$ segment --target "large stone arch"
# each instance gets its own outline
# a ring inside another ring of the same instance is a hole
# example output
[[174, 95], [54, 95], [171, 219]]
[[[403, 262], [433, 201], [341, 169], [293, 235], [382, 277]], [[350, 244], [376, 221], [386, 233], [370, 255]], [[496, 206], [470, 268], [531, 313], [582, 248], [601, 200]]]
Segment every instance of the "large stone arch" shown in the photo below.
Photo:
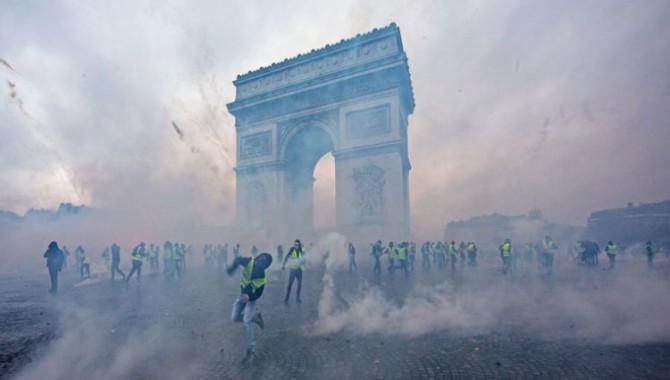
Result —
[[408, 176], [410, 168], [407, 147], [408, 116], [415, 110], [408, 66], [398, 27], [392, 25], [240, 76], [234, 83], [237, 89], [236, 100], [227, 106], [235, 117], [237, 134], [237, 221], [247, 229], [279, 235], [281, 239], [310, 235], [312, 231], [313, 167], [324, 154], [331, 152], [335, 158], [336, 200], [336, 228], [354, 239], [401, 238], [410, 234]]

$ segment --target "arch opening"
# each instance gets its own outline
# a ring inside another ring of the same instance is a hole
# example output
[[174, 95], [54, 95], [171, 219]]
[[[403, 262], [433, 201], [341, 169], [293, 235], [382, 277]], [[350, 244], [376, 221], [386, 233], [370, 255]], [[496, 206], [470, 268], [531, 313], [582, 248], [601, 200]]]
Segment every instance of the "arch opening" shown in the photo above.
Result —
[[286, 195], [287, 215], [290, 219], [290, 228], [294, 233], [302, 234], [314, 231], [314, 173], [317, 163], [328, 153], [334, 151], [334, 145], [332, 139], [322, 128], [312, 125], [306, 125], [291, 138], [286, 147], [285, 159], [286, 165]]

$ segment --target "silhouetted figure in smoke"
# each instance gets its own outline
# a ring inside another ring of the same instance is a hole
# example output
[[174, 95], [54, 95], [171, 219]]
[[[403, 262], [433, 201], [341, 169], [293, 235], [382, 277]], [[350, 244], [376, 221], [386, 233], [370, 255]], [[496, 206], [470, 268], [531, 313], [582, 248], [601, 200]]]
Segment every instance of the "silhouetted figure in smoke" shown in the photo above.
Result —
[[121, 271], [119, 267], [120, 263], [120, 247], [114, 242], [111, 247], [111, 255], [112, 259], [111, 264], [111, 281], [113, 282], [115, 278], [115, 272], [118, 272], [122, 277], [124, 281], [126, 277], [123, 271]]
[[408, 264], [408, 251], [407, 242], [401, 242], [396, 248], [396, 254], [397, 260], [399, 264], [400, 269], [404, 271], [405, 277], [409, 277]]
[[459, 260], [461, 269], [465, 268], [466, 264], [466, 245], [462, 240], [458, 248], [458, 253], [460, 261]]
[[169, 240], [164, 243], [163, 257], [164, 265], [164, 274], [166, 280], [173, 280], [175, 273], [180, 280], [181, 274], [177, 259], [176, 248], [177, 250], [177, 246], [176, 242], [174, 245]]
[[600, 251], [600, 247], [594, 242], [585, 239], [582, 243], [584, 250], [584, 255], [586, 262], [587, 266], [592, 267], [597, 266], [598, 264], [597, 256]]
[[649, 271], [653, 270], [653, 261], [655, 253], [653, 245], [651, 241], [647, 241], [645, 247], [645, 252], [647, 257], [648, 269]]
[[102, 259], [106, 269], [109, 270], [110, 266], [110, 260], [111, 260], [110, 256], [109, 247], [105, 247], [102, 253], [101, 252], [101, 257]]
[[466, 249], [467, 254], [468, 258], [468, 266], [474, 269], [477, 265], [477, 254], [478, 250], [476, 244], [473, 242], [468, 242]]
[[414, 242], [410, 242], [412, 243], [409, 243], [409, 263], [410, 271], [414, 271], [414, 266], [416, 259], [416, 245]]
[[541, 270], [541, 275], [544, 277], [550, 277], [553, 273], [553, 265], [555, 253], [553, 252], [559, 247], [550, 236], [546, 236], [541, 242], [540, 249], [540, 258], [539, 262]]
[[58, 273], [62, 270], [65, 260], [63, 251], [59, 249], [56, 242], [52, 241], [48, 246], [47, 250], [43, 256], [47, 260], [46, 263], [49, 272], [51, 283], [51, 287], [49, 291], [53, 293], [57, 291], [58, 285]]
[[527, 263], [532, 263], [534, 260], [535, 252], [534, 245], [530, 243], [528, 243], [524, 245], [523, 250], [523, 261]]
[[610, 272], [615, 270], [615, 265], [616, 257], [618, 252], [618, 248], [616, 244], [615, 244], [611, 241], [609, 241], [605, 249], [606, 252], [609, 259], [609, 264], [610, 264], [609, 268]]
[[381, 240], [378, 240], [373, 246], [371, 250], [371, 254], [373, 257], [375, 261], [373, 271], [374, 274], [381, 274], [381, 268], [380, 259], [382, 255], [383, 251], [382, 244]]
[[159, 269], [159, 249], [158, 245], [151, 244], [148, 251], [149, 260], [151, 272], [157, 272]]
[[64, 257], [63, 268], [67, 268], [67, 262], [70, 255], [70, 253], [66, 246], [64, 245], [63, 244], [62, 250], [64, 254]]
[[446, 267], [446, 247], [440, 240], [435, 246], [434, 251], [438, 268], [443, 269]]
[[245, 327], [246, 333], [247, 349], [246, 354], [242, 362], [247, 363], [251, 362], [255, 356], [255, 345], [253, 323], [257, 323], [262, 330], [264, 325], [261, 313], [255, 311], [255, 306], [256, 302], [262, 295], [268, 277], [266, 271], [270, 266], [272, 262], [272, 256], [268, 253], [262, 253], [256, 257], [237, 257], [229, 268], [227, 268], [227, 274], [232, 275], [239, 266], [243, 268], [241, 277], [240, 288], [240, 294], [234, 303], [231, 315], [231, 319], [235, 322], [243, 322]]
[[90, 258], [88, 255], [84, 254], [81, 265], [81, 273], [80, 280], [90, 279], [91, 278], [90, 269]]
[[222, 273], [224, 269], [227, 265], [228, 255], [228, 245], [227, 243], [224, 245], [217, 245], [216, 253], [217, 269], [218, 272]]
[[389, 242], [388, 244], [387, 253], [387, 257], [388, 265], [387, 270], [392, 276], [395, 272], [395, 262], [397, 258], [397, 253], [396, 248], [393, 242]]
[[426, 241], [424, 243], [421, 248], [422, 260], [422, 266], [425, 270], [430, 269], [431, 264], [430, 263], [430, 242]]
[[455, 272], [456, 268], [457, 256], [457, 249], [454, 241], [451, 241], [447, 247], [447, 253], [449, 257], [450, 261], [450, 268], [452, 272]]
[[206, 244], [203, 249], [204, 265], [205, 269], [209, 269], [210, 268], [212, 264], [213, 246], [212, 244]]
[[352, 273], [356, 270], [357, 270], [357, 268], [355, 260], [356, 250], [352, 242], [350, 242], [348, 248], [348, 260], [349, 272]]
[[279, 244], [277, 247], [277, 254], [278, 260], [279, 262], [283, 262], [283, 257], [284, 249], [282, 244]]
[[584, 243], [581, 241], [577, 241], [574, 246], [572, 251], [573, 251], [574, 256], [572, 258], [578, 263], [582, 265], [586, 265], [586, 259]]
[[502, 270], [503, 274], [507, 274], [511, 270], [512, 260], [512, 247], [509, 237], [499, 248], [503, 264], [503, 268]]
[[146, 255], [145, 248], [145, 244], [146, 243], [142, 242], [134, 248], [131, 254], [132, 266], [131, 272], [128, 275], [126, 279], [126, 283], [130, 283], [129, 282], [131, 278], [134, 273], [137, 273], [137, 282], [140, 282], [141, 276], [141, 271], [144, 258]]
[[282, 264], [282, 270], [284, 270], [288, 261], [290, 272], [289, 281], [284, 302], [288, 303], [293, 283], [297, 278], [297, 285], [296, 302], [301, 303], [300, 293], [301, 295], [302, 277], [302, 273], [305, 268], [305, 257], [301, 241], [296, 239], [293, 246], [286, 255]]
[[81, 277], [83, 277], [82, 272], [82, 266], [85, 254], [85, 252], [82, 246], [80, 244], [75, 250], [75, 256], [77, 264], [76, 268]]

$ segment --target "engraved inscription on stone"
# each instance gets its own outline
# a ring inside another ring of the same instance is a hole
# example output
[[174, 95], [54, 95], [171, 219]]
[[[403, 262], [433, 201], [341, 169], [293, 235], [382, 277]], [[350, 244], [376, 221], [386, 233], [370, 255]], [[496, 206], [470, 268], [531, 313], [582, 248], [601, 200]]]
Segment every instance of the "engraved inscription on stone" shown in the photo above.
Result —
[[248, 159], [272, 154], [271, 138], [271, 131], [262, 132], [247, 136], [241, 138], [240, 151], [240, 155], [242, 159]]
[[359, 218], [379, 217], [384, 215], [384, 211], [385, 203], [383, 194], [385, 183], [384, 175], [385, 171], [381, 168], [373, 164], [368, 164], [361, 168], [355, 168], [353, 172], [353, 177], [355, 185], [355, 195], [356, 193], [355, 204]]
[[305, 80], [328, 73], [337, 71], [398, 53], [399, 49], [394, 35], [386, 38], [357, 46], [353, 48], [300, 64], [294, 67], [274, 73], [238, 86], [237, 100], [271, 90], [293, 83]]
[[351, 139], [362, 138], [386, 133], [390, 132], [390, 107], [387, 105], [383, 105], [367, 109], [348, 113], [346, 118], [347, 122], [347, 136]]

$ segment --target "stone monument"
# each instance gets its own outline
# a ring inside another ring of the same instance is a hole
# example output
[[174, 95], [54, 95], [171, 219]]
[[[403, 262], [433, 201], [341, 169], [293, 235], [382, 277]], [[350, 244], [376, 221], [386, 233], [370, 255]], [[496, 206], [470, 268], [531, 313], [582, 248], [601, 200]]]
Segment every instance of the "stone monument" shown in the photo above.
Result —
[[415, 106], [407, 59], [403, 47], [399, 28], [393, 23], [386, 27], [265, 67], [236, 77], [236, 99], [227, 108], [235, 117], [237, 141], [237, 224], [249, 230], [289, 239], [294, 236], [309, 236], [313, 231], [313, 172], [320, 158], [331, 151], [335, 160], [336, 202], [336, 230], [358, 241], [406, 238], [410, 232], [410, 222], [408, 174], [410, 169], [407, 144], [408, 115], [412, 114]]

